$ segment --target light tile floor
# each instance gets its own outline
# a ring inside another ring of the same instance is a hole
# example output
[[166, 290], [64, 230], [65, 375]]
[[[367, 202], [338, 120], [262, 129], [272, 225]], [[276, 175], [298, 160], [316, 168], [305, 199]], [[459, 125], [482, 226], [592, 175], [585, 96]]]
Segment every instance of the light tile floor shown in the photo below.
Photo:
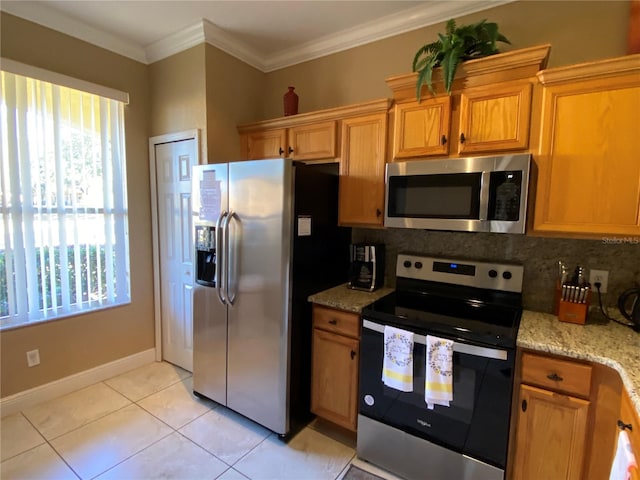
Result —
[[276, 434], [216, 403], [195, 397], [192, 393], [192, 378], [189, 372], [164, 362], [151, 364], [3, 418], [0, 430], [0, 478], [37, 480], [67, 479], [132, 480], [153, 479], [268, 480], [340, 480], [351, 463], [390, 480], [398, 480], [394, 476], [356, 458], [353, 442], [313, 421], [285, 444]]

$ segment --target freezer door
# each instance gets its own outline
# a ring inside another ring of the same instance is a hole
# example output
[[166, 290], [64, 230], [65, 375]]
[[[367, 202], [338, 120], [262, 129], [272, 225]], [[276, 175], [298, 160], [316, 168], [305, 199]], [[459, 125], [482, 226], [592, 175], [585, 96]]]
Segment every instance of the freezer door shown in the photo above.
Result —
[[290, 330], [290, 257], [292, 237], [292, 199], [293, 168], [290, 160], [277, 159], [231, 163], [229, 170], [229, 281], [228, 294], [233, 303], [229, 305], [227, 387], [227, 406], [278, 433], [285, 434], [289, 430], [288, 389]]
[[[193, 387], [194, 391], [224, 405], [227, 403], [226, 377], [227, 361], [227, 306], [221, 301], [213, 287], [199, 285], [195, 284], [193, 301], [193, 326], [194, 332]], [[213, 164], [195, 167], [192, 189], [193, 195], [193, 226], [203, 225], [215, 226], [220, 215], [228, 210], [228, 164]], [[216, 241], [216, 269], [219, 274], [221, 251], [225, 248]], [[219, 240], [218, 232], [214, 232], [214, 237]]]

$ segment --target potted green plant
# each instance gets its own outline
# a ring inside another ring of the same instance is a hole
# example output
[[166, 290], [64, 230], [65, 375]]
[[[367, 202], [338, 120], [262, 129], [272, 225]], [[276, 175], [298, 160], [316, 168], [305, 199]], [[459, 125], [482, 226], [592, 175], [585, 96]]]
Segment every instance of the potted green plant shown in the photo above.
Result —
[[420, 101], [422, 86], [426, 84], [431, 93], [435, 94], [432, 83], [433, 68], [442, 67], [442, 74], [446, 91], [451, 95], [451, 88], [458, 64], [467, 60], [479, 58], [499, 53], [496, 42], [510, 43], [508, 39], [499, 33], [497, 24], [483, 20], [477, 23], [458, 27], [454, 19], [447, 21], [445, 34], [438, 34], [439, 39], [435, 42], [424, 45], [417, 52], [413, 61], [413, 71], [418, 72], [416, 97]]

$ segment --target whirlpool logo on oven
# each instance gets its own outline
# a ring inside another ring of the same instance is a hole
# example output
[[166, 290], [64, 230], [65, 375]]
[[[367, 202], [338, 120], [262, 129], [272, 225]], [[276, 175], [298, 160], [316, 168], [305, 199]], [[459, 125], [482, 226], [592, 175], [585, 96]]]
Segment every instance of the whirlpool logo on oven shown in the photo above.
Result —
[[432, 425], [426, 421], [423, 420], [419, 418], [417, 418], [417, 422], [420, 426], [424, 427], [431, 428]]

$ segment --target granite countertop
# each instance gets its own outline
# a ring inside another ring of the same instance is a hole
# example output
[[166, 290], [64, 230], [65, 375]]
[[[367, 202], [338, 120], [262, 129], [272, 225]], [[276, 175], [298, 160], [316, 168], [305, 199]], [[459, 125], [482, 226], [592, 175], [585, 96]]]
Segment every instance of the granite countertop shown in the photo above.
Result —
[[367, 291], [355, 290], [348, 288], [346, 283], [332, 288], [319, 292], [308, 297], [308, 301], [329, 307], [356, 313], [360, 313], [364, 307], [372, 303], [395, 290], [386, 286], [372, 292]]
[[622, 325], [604, 319], [601, 314], [593, 312], [585, 325], [560, 322], [555, 315], [525, 310], [522, 317], [517, 339], [517, 346], [530, 349], [603, 364], [612, 368], [618, 372], [638, 414], [640, 414], [640, 334]]
[[[581, 360], [596, 362], [611, 367], [619, 373], [638, 414], [640, 414], [640, 335], [629, 328], [606, 320], [598, 312], [593, 312], [585, 325], [579, 325], [559, 321], [556, 316], [551, 314], [525, 310], [523, 313], [517, 339], [517, 346], [534, 350]], [[314, 303], [342, 310], [358, 313], [366, 306], [393, 291], [392, 287], [384, 287], [373, 292], [354, 290], [347, 288], [346, 283], [309, 296], [308, 300]]]

